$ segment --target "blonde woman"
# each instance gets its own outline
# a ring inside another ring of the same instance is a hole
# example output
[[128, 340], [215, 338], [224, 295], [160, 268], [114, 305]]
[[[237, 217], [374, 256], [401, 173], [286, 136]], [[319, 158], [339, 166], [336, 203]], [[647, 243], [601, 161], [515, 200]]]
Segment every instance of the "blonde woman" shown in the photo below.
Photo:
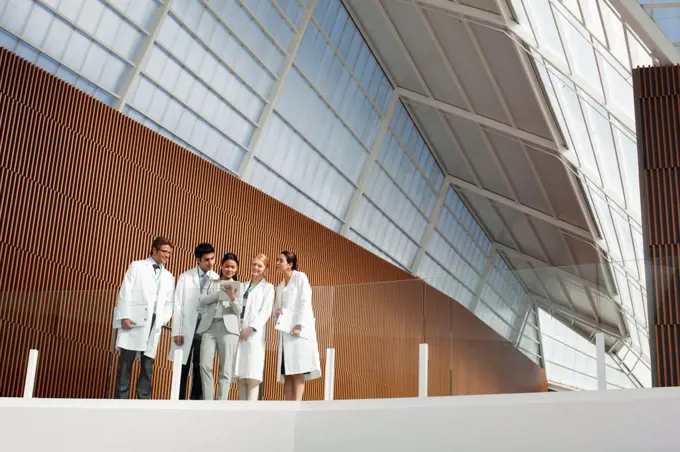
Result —
[[269, 266], [269, 258], [263, 254], [259, 254], [251, 261], [251, 281], [242, 283], [243, 295], [242, 293], [243, 307], [241, 314], [241, 330], [235, 368], [235, 379], [237, 379], [239, 400], [258, 400], [260, 385], [263, 379], [265, 358], [265, 326], [272, 313], [274, 298], [274, 286], [265, 279], [265, 275]]
[[278, 356], [278, 381], [284, 383], [284, 400], [301, 401], [303, 397], [305, 380], [320, 378], [321, 372], [315, 325], [315, 319], [312, 307], [312, 291], [307, 276], [297, 270], [297, 258], [294, 252], [282, 251], [276, 260], [276, 269], [285, 277], [276, 290], [276, 307], [275, 314], [277, 318], [282, 315], [292, 315], [291, 321], [285, 322], [294, 325], [290, 331], [280, 331], [280, 336]]
[[214, 390], [213, 364], [216, 347], [219, 354], [219, 361], [218, 400], [227, 400], [233, 375], [235, 360], [240, 332], [240, 315], [242, 310], [240, 285], [237, 281], [238, 259], [234, 253], [228, 253], [221, 259], [219, 280], [211, 280], [205, 286], [198, 300], [200, 305], [205, 306], [205, 311], [196, 332], [202, 334], [200, 354], [200, 366], [203, 391], [205, 400], [215, 400]]

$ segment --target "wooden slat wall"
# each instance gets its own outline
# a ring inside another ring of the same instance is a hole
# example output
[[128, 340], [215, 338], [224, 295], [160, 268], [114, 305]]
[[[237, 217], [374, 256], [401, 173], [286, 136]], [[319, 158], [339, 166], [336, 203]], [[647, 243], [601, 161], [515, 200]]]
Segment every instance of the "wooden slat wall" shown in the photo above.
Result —
[[[7, 51], [0, 48], [0, 219], [0, 396], [20, 396], [29, 348], [40, 349], [36, 397], [111, 397], [117, 357], [112, 352], [111, 316], [118, 286], [130, 261], [145, 257], [152, 237], [165, 234], [174, 241], [175, 251], [168, 268], [177, 276], [195, 263], [192, 254], [196, 242], [211, 241], [220, 254], [235, 250], [242, 260], [241, 277], [248, 277], [249, 258], [263, 251], [273, 258], [283, 248], [295, 250], [313, 286], [323, 369], [326, 347], [336, 347], [336, 398], [416, 396], [418, 344], [425, 340], [430, 344], [431, 387], [434, 395], [452, 394], [452, 309], [458, 303], [344, 238]], [[167, 360], [170, 338], [167, 330], [163, 333], [155, 365], [153, 398], [169, 398], [172, 364]], [[516, 358], [515, 367], [501, 370], [518, 375], [535, 390], [545, 390], [545, 374], [517, 350], [503, 350]], [[275, 383], [277, 338], [269, 322], [264, 399], [282, 399], [282, 386]], [[308, 384], [306, 399], [320, 399], [323, 395], [322, 379]], [[486, 386], [486, 393], [514, 390], [507, 386]], [[484, 323], [476, 322], [474, 326], [499, 339]], [[491, 366], [486, 371], [502, 371]]]
[[680, 386], [680, 338], [678, 331], [680, 324], [680, 206], [680, 66], [675, 66], [638, 68], [634, 72], [638, 145], [641, 171], [640, 175], [643, 210], [645, 258], [647, 262], [647, 287], [649, 308], [651, 350], [653, 357], [653, 385], [662, 386]]

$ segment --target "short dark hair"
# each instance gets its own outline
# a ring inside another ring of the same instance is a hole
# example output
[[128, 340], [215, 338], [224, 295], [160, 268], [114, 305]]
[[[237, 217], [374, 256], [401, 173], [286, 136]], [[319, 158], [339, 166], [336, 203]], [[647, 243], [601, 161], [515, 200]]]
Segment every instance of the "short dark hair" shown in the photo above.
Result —
[[154, 239], [152, 243], [150, 253], [149, 251], [150, 256], [155, 248], [156, 250], [160, 249], [160, 247], [167, 245], [171, 247], [172, 248], [174, 248], [171, 242], [167, 237], [159, 236]]
[[294, 252], [283, 250], [285, 251], [281, 251], [281, 255], [283, 255], [286, 259], [287, 263], [292, 265], [292, 270], [298, 270], [297, 256]]
[[[225, 262], [230, 260], [234, 261], [237, 265], [237, 268], [240, 264], [237, 255], [234, 253], [226, 253], [223, 257], [221, 261], [221, 265], [224, 265]], [[238, 272], [236, 272], [232, 278], [234, 281], [238, 281]], [[222, 275], [222, 271], [220, 268], [220, 278]]]
[[200, 260], [203, 256], [207, 254], [214, 253], [215, 251], [214, 247], [209, 243], [201, 243], [196, 246], [194, 253], [195, 257], [195, 258]]

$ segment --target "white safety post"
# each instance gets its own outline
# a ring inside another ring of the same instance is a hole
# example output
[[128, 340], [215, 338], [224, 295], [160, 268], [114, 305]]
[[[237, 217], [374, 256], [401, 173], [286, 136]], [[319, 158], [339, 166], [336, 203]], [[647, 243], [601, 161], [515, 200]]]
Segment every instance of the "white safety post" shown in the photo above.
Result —
[[173, 360], [173, 369], [171, 387], [171, 400], [179, 400], [180, 388], [181, 376], [181, 372], [183, 360], [183, 353], [181, 348], [177, 348], [174, 353]]
[[606, 359], [605, 342], [604, 333], [600, 332], [595, 334], [596, 350], [597, 376], [598, 386], [598, 390], [607, 390], [606, 371]]
[[418, 372], [419, 379], [418, 392], [418, 396], [422, 398], [427, 397], [428, 393], [428, 344], [423, 343], [419, 345], [419, 374]]
[[335, 348], [327, 348], [326, 351], [325, 379], [324, 394], [324, 400], [333, 400], [334, 396], [334, 388], [335, 366]]
[[38, 350], [31, 349], [29, 353], [29, 358], [27, 368], [25, 384], [24, 389], [24, 398], [32, 398], [34, 389], [35, 379], [37, 369], [38, 357]]

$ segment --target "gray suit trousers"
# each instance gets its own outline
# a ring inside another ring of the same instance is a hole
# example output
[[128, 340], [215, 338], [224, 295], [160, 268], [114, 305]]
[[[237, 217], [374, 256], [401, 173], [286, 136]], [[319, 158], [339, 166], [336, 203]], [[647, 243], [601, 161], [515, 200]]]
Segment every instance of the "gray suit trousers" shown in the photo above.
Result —
[[210, 326], [202, 335], [200, 354], [200, 360], [201, 376], [204, 400], [214, 400], [215, 396], [214, 386], [213, 367], [214, 357], [216, 348], [219, 354], [218, 400], [227, 400], [234, 371], [236, 353], [238, 345], [239, 336], [235, 334], [227, 332], [222, 318], [218, 320], [214, 320]]

